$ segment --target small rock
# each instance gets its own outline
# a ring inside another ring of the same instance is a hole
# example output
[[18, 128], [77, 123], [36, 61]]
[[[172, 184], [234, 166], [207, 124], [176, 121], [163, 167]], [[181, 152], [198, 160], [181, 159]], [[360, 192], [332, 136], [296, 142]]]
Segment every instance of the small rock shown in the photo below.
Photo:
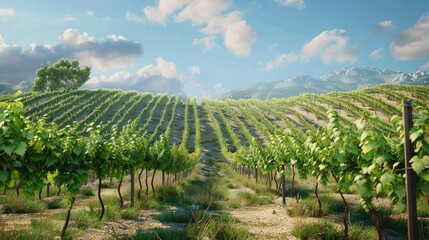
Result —
[[276, 214], [276, 212], [277, 211], [273, 210], [272, 214]]

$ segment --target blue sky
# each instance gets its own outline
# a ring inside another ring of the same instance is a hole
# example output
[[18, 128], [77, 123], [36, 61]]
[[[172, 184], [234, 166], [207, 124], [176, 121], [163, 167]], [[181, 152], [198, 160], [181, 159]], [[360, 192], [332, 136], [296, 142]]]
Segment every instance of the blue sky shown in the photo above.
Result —
[[164, 92], [172, 94], [181, 93], [200, 97], [216, 97], [227, 91], [250, 83], [276, 81], [301, 74], [319, 77], [339, 68], [351, 66], [363, 66], [385, 68], [407, 72], [429, 69], [429, 1], [423, 0], [336, 0], [196, 0], [94, 1], [82, 0], [69, 1], [1, 0], [0, 5], [0, 82], [16, 84], [24, 80], [34, 80], [36, 70], [48, 61], [56, 62], [60, 57], [78, 59], [82, 65], [92, 66], [92, 75], [85, 87], [92, 88], [104, 87], [155, 93]]

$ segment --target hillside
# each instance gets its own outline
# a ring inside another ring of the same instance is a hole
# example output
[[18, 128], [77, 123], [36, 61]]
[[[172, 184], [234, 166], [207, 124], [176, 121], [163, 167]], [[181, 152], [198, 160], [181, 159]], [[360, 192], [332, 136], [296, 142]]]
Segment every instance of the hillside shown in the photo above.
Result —
[[319, 78], [304, 75], [300, 75], [276, 82], [272, 82], [251, 84], [226, 93], [220, 98], [225, 99], [229, 98], [236, 99], [244, 99], [253, 98], [260, 99], [283, 98], [308, 93], [314, 93], [319, 94], [337, 91], [350, 91], [375, 86], [381, 84], [421, 85], [429, 85], [429, 74], [421, 70], [407, 74], [406, 73], [384, 69], [357, 67], [350, 67], [334, 71], [327, 75]]
[[[264, 142], [276, 129], [281, 128], [289, 129], [296, 128], [304, 130], [324, 126], [327, 122], [327, 109], [334, 109], [340, 112], [343, 124], [351, 124], [357, 119], [365, 115], [375, 114], [380, 117], [383, 122], [379, 127], [387, 132], [393, 132], [388, 119], [393, 115], [401, 113], [401, 101], [405, 98], [412, 98], [415, 105], [426, 105], [429, 100], [429, 87], [420, 86], [382, 85], [375, 87], [349, 92], [338, 92], [320, 95], [308, 94], [296, 97], [263, 101], [257, 100], [204, 100], [201, 105], [196, 105], [196, 101], [189, 98], [185, 101], [179, 96], [142, 94], [135, 92], [129, 92], [105, 90], [80, 90], [68, 93], [59, 92], [38, 94], [34, 93], [25, 93], [19, 96], [24, 103], [26, 115], [32, 119], [39, 119], [45, 115], [51, 121], [63, 126], [76, 122], [82, 131], [85, 123], [93, 122], [107, 124], [109, 128], [114, 125], [124, 126], [129, 121], [137, 120], [141, 132], [147, 132], [154, 139], [171, 127], [171, 143], [180, 143], [186, 123], [190, 132], [187, 146], [192, 152], [195, 136], [195, 116], [201, 120], [201, 131], [208, 131], [216, 121], [220, 126], [229, 150], [233, 151], [241, 146], [248, 145], [252, 138]], [[12, 101], [18, 96], [11, 95], [1, 95], [0, 101]], [[216, 140], [203, 139], [203, 143]], [[197, 109], [197, 116], [192, 110]], [[185, 121], [186, 113], [189, 120]]]

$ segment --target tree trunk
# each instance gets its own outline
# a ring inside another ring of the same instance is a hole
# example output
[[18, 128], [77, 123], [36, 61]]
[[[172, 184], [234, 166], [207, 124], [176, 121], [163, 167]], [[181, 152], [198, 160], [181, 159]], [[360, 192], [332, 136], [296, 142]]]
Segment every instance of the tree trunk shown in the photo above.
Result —
[[43, 188], [42, 187], [39, 191], [38, 195], [38, 199], [41, 200], [42, 200], [42, 192]]
[[123, 169], [121, 175], [120, 180], [118, 185], [117, 190], [120, 200], [120, 207], [122, 208], [124, 204], [123, 198], [121, 192], [121, 187], [123, 180], [124, 173], [125, 169]]
[[141, 199], [141, 193], [142, 187], [141, 176], [144, 170], [144, 169], [143, 167], [138, 176], [139, 188], [137, 196], [139, 202]]
[[165, 184], [165, 172], [164, 171], [160, 171], [162, 172], [162, 186], [166, 185]]
[[101, 193], [101, 186], [102, 180], [100, 175], [99, 179], [98, 190], [98, 197], [101, 207], [101, 213], [98, 219], [100, 221], [102, 220], [105, 210], [104, 204], [102, 200]]
[[145, 178], [146, 192], [147, 197], [149, 193], [148, 178], [148, 169], [146, 169], [145, 174]]
[[22, 183], [19, 182], [16, 188], [16, 192], [18, 197], [20, 196], [20, 190], [19, 192], [20, 188], [20, 184]]
[[75, 197], [72, 197], [70, 206], [68, 210], [66, 220], [62, 230], [61, 237], [61, 239], [64, 239], [65, 234], [68, 227], [69, 222], [72, 208], [75, 200]]
[[155, 194], [154, 183], [154, 179], [157, 169], [155, 168], [153, 172], [151, 182], [151, 186], [153, 194]]
[[60, 186], [58, 191], [56, 195], [59, 196], [61, 192], [61, 186]]
[[317, 217], [321, 217], [322, 213], [322, 205], [320, 199], [318, 195], [318, 184], [320, 183], [316, 182], [315, 189], [315, 194], [318, 204], [318, 212]]
[[131, 193], [130, 196], [131, 194], [130, 199], [131, 197], [130, 202], [132, 208], [134, 205], [134, 197], [135, 193], [134, 184], [134, 171], [132, 168], [130, 171], [131, 190], [130, 188]]
[[376, 230], [378, 235], [378, 240], [381, 240], [382, 239], [381, 226], [379, 217], [374, 208], [373, 206], [370, 210], [370, 211], [372, 214], [374, 218]]
[[258, 183], [258, 170], [255, 165], [255, 182]]
[[[344, 207], [343, 216], [344, 234], [345, 240], [348, 240], [349, 238], [348, 229], [347, 216], [349, 207], [347, 202], [341, 190], [339, 188], [338, 191], [342, 199]], [[338, 185], [338, 178], [333, 174], [332, 174], [334, 178]]]

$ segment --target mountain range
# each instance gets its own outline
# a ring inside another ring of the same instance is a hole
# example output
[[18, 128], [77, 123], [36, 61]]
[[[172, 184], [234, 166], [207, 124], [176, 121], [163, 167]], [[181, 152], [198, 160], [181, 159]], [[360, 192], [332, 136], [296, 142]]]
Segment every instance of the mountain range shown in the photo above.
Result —
[[407, 73], [385, 69], [372, 68], [366, 67], [347, 67], [332, 72], [325, 76], [316, 78], [306, 75], [300, 75], [275, 82], [261, 82], [247, 85], [237, 89], [228, 92], [221, 96], [221, 100], [229, 98], [236, 99], [243, 99], [254, 98], [263, 100], [273, 98], [285, 98], [299, 95], [307, 93], [312, 93], [321, 94], [336, 91], [349, 91], [382, 84], [399, 84], [422, 85], [429, 85], [429, 75], [426, 71], [420, 70], [411, 73]]

